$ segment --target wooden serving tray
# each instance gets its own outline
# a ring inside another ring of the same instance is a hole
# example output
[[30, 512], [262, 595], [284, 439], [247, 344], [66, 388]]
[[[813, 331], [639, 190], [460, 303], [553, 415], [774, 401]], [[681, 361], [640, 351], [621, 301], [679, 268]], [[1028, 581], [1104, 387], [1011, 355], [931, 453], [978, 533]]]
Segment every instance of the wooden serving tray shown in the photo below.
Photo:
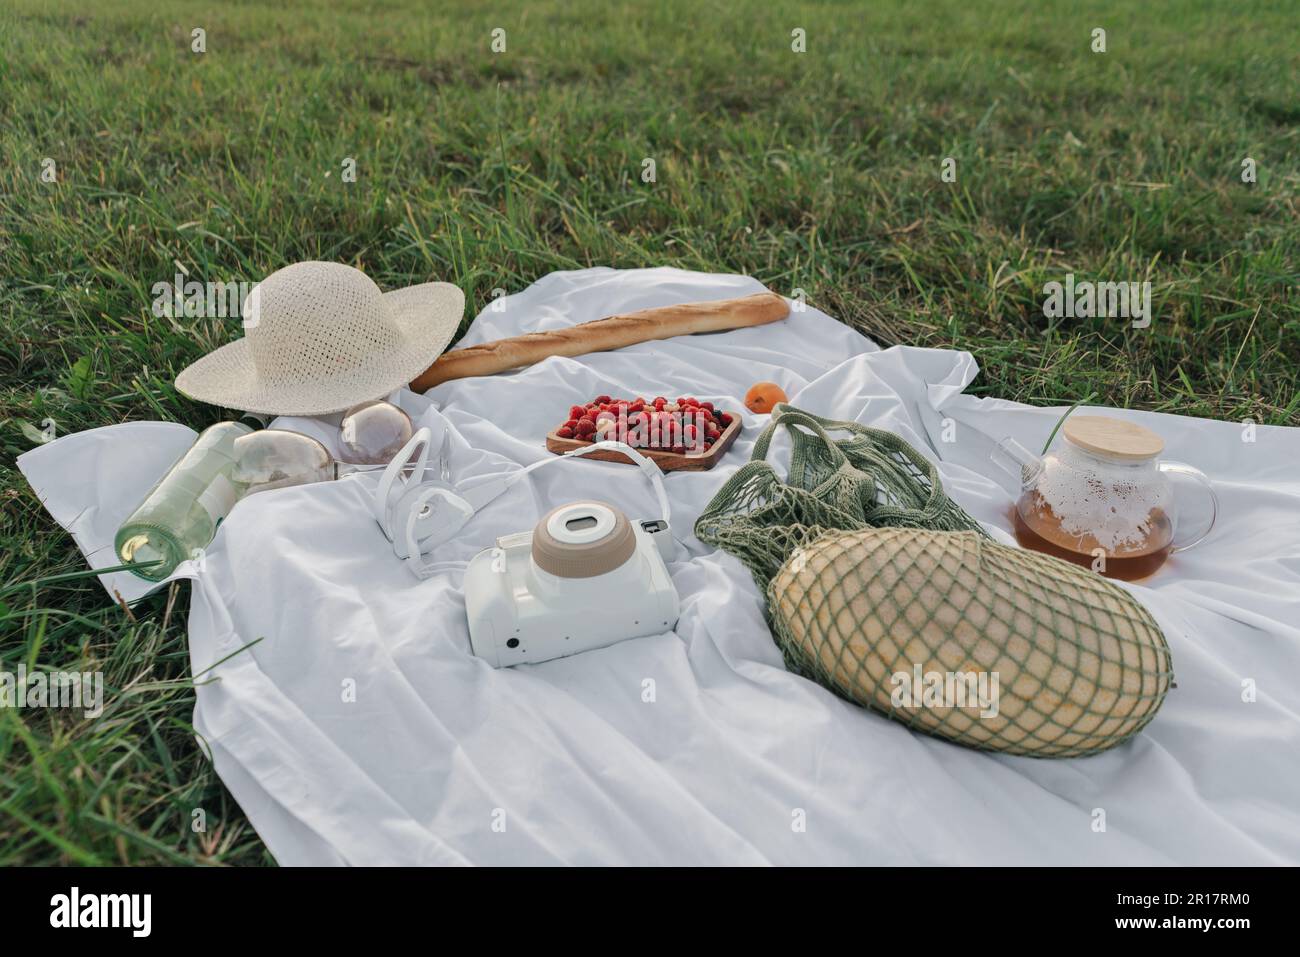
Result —
[[[668, 451], [643, 448], [637, 450], [655, 462], [663, 472], [678, 471], [704, 471], [712, 469], [733, 443], [741, 430], [742, 424], [740, 414], [732, 413], [732, 422], [722, 431], [718, 440], [703, 454], [679, 454]], [[559, 454], [594, 444], [590, 441], [558, 437], [553, 430], [546, 438], [546, 448], [553, 453]], [[586, 459], [633, 464], [631, 460], [621, 452], [610, 450], [603, 450], [579, 457], [579, 461]]]

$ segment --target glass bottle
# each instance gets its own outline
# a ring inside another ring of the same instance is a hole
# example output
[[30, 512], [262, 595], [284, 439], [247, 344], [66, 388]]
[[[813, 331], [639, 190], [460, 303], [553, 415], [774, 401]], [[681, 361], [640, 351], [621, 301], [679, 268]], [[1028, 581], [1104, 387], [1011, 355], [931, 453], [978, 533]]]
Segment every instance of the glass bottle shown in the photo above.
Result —
[[160, 581], [170, 575], [179, 564], [210, 544], [219, 525], [240, 496], [239, 488], [230, 480], [236, 464], [234, 440], [253, 432], [249, 425], [238, 422], [221, 422], [203, 431], [194, 444], [168, 471], [119, 529], [115, 538], [115, 550], [122, 563], [152, 563], [145, 567], [132, 569], [133, 574], [150, 581]]

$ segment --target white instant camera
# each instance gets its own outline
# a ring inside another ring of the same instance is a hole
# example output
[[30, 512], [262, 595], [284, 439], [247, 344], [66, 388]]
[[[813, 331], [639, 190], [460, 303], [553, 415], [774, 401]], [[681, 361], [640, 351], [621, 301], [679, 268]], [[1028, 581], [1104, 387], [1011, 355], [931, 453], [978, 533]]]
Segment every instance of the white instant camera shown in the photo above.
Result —
[[664, 562], [674, 557], [668, 505], [658, 465], [624, 443], [605, 441], [565, 454], [578, 455], [604, 448], [618, 450], [637, 463], [654, 484], [663, 517], [657, 520], [631, 520], [614, 506], [598, 501], [581, 501], [560, 506], [545, 515], [533, 530], [500, 537], [494, 547], [477, 554], [468, 565], [464, 586], [472, 651], [496, 668], [543, 661], [613, 644], [620, 640], [662, 633], [675, 627], [679, 616], [679, 599]]

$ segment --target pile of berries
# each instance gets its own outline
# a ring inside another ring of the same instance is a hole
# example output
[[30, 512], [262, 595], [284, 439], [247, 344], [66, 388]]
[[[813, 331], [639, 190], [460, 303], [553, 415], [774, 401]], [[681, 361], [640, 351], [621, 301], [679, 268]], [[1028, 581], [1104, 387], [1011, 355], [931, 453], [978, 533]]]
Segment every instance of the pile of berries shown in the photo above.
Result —
[[558, 437], [585, 441], [618, 440], [637, 448], [695, 454], [706, 452], [733, 420], [732, 414], [715, 409], [713, 403], [685, 396], [672, 401], [664, 397], [624, 399], [601, 395], [584, 405], [572, 405], [568, 418], [555, 432]]

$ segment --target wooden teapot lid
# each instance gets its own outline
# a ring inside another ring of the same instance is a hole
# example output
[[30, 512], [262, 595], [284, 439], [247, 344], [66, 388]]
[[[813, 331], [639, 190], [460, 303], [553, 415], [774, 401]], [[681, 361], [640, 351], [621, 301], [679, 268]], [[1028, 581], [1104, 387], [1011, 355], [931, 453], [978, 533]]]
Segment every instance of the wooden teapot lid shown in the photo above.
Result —
[[1119, 459], [1132, 460], [1148, 459], [1158, 455], [1163, 451], [1164, 441], [1158, 434], [1138, 424], [1119, 419], [1100, 416], [1070, 415], [1066, 420], [1063, 429], [1065, 437], [1072, 443], [1088, 451]]

